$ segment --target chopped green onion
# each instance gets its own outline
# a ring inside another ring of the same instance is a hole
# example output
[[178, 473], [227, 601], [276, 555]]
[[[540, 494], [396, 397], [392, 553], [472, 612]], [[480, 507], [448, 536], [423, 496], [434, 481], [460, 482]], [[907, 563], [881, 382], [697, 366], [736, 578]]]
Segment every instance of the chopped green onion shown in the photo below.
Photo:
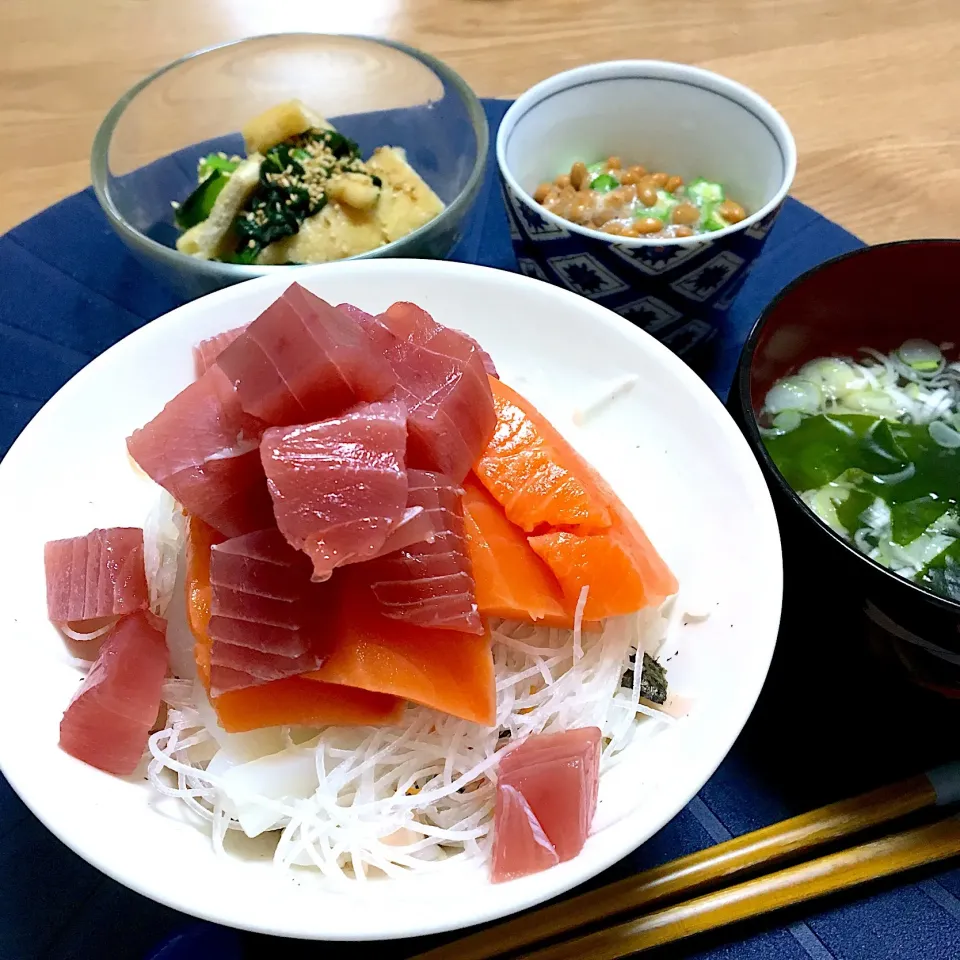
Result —
[[897, 352], [900, 360], [912, 369], [918, 372], [932, 372], [939, 369], [943, 361], [942, 353], [936, 345], [926, 340], [913, 338], [906, 341], [901, 345]]
[[788, 411], [796, 411], [800, 413], [814, 414], [818, 412], [821, 404], [821, 393], [817, 384], [800, 377], [793, 376], [784, 378], [773, 385], [765, 399], [764, 408], [770, 415], [776, 415]]

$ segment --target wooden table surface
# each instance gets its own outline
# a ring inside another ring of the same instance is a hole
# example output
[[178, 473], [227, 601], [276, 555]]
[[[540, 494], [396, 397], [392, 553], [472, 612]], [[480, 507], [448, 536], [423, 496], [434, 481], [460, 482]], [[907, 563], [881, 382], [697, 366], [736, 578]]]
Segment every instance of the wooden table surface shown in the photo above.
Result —
[[135, 81], [164, 63], [194, 49], [243, 36], [289, 30], [382, 34], [417, 45], [448, 62], [483, 96], [512, 97], [548, 75], [582, 63], [616, 58], [647, 57], [689, 62], [718, 71], [754, 88], [783, 113], [797, 138], [800, 160], [794, 195], [870, 242], [922, 236], [958, 236], [960, 207], [960, 0], [591, 0], [260, 0], [1, 0], [0, 5], [0, 129], [6, 147], [0, 154], [0, 232], [89, 183], [88, 158], [93, 133], [107, 109]]

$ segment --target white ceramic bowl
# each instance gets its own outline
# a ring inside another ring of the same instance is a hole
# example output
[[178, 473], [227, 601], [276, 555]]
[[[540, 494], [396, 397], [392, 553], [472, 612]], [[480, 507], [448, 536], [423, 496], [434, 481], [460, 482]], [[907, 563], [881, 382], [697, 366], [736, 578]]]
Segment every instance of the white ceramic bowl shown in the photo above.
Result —
[[[588, 162], [614, 155], [648, 168], [681, 175], [687, 182], [698, 176], [725, 184], [729, 196], [738, 200], [751, 213], [744, 221], [708, 235], [711, 242], [748, 229], [783, 203], [796, 172], [796, 144], [787, 123], [767, 101], [745, 86], [713, 72], [683, 64], [652, 60], [623, 60], [586, 65], [550, 77], [525, 92], [507, 111], [497, 133], [496, 150], [499, 169], [506, 186], [543, 218], [560, 228], [611, 243], [610, 234], [572, 224], [539, 206], [531, 196], [538, 185], [568, 170], [576, 160]], [[671, 239], [616, 238], [626, 247], [675, 245], [689, 246], [705, 240], [701, 237]]]
[[[369, 882], [344, 895], [303, 869], [292, 875], [275, 870], [262, 848], [220, 857], [179, 801], [157, 797], [142, 779], [110, 777], [62, 753], [57, 746], [59, 719], [79, 679], [44, 611], [43, 542], [117, 524], [139, 525], [155, 500], [157, 488], [131, 470], [123, 439], [192, 379], [191, 346], [198, 340], [253, 318], [284, 290], [288, 278], [266, 277], [223, 290], [187, 305], [143, 327], [89, 364], [42, 409], [0, 464], [0, 499], [8, 506], [0, 565], [4, 601], [0, 610], [0, 768], [35, 814], [69, 847], [114, 879], [164, 904], [220, 923], [283, 936], [322, 939], [383, 939], [450, 930], [501, 917], [555, 896], [598, 873], [644, 842], [687, 803], [723, 759], [749, 716], [769, 667], [779, 620], [782, 581], [779, 537], [768, 492], [751, 451], [718, 400], [689, 369], [663, 346], [602, 308], [557, 288], [509, 273], [440, 261], [360, 261], [303, 270], [297, 279], [333, 303], [348, 300], [374, 312], [399, 299], [415, 300], [437, 317], [476, 336], [494, 356], [504, 378], [529, 396], [615, 486], [687, 586], [709, 599], [710, 618], [681, 628], [672, 643], [669, 675], [673, 688], [694, 701], [687, 717], [639, 741], [603, 779], [596, 827], [580, 857], [540, 874], [494, 887], [481, 869], [406, 881]], [[571, 414], [624, 375], [637, 375], [635, 386], [581, 428], [574, 427]]]

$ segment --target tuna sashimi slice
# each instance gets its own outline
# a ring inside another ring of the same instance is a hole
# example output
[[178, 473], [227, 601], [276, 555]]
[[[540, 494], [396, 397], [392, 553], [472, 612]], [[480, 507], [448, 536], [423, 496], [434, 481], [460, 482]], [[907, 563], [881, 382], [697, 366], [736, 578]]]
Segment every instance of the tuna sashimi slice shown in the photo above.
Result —
[[343, 303], [338, 305], [336, 309], [340, 310], [360, 325], [369, 340], [377, 351], [383, 354], [399, 340], [392, 331], [378, 318], [350, 303]]
[[560, 862], [557, 852], [524, 797], [516, 788], [509, 785], [499, 785], [496, 795], [494, 839], [492, 853], [491, 878], [495, 884], [542, 871]]
[[350, 304], [341, 304], [338, 308], [361, 326], [372, 345], [387, 358], [399, 381], [391, 396], [407, 406], [409, 438], [407, 456], [408, 466], [441, 472], [460, 482], [492, 436], [496, 420], [482, 350], [466, 335], [442, 326], [414, 304], [396, 304], [381, 316], [375, 317]]
[[504, 516], [503, 509], [471, 473], [465, 481], [463, 499], [466, 541], [476, 586], [477, 605], [481, 615], [536, 622], [568, 628], [573, 627], [573, 617], [566, 605], [558, 580], [531, 547], [523, 531]]
[[431, 315], [415, 304], [407, 302], [396, 302], [377, 318], [398, 337], [427, 347], [435, 352], [442, 353], [476, 365], [478, 375], [498, 376], [493, 360], [476, 340], [461, 331], [443, 325], [435, 321]]
[[212, 695], [289, 677], [315, 668], [323, 661], [317, 650], [317, 638], [329, 601], [327, 588], [311, 581], [312, 564], [305, 555], [291, 547], [277, 529], [253, 533], [211, 546], [209, 565], [210, 587], [210, 616], [207, 628], [212, 642], [210, 650], [210, 681]]
[[222, 352], [247, 329], [248, 324], [228, 330], [199, 342], [194, 346], [193, 350], [196, 374], [199, 379], [216, 361]]
[[148, 607], [148, 594], [144, 566], [144, 542], [142, 528], [120, 527], [94, 530], [85, 536], [47, 542], [44, 549], [47, 595], [48, 617], [56, 623], [84, 621], [133, 613]]
[[392, 390], [397, 379], [381, 351], [375, 349], [357, 320], [336, 308], [294, 283], [218, 356], [217, 362], [236, 387], [243, 409], [273, 426], [305, 423], [340, 414], [355, 403], [379, 400]]
[[440, 473], [410, 469], [408, 473], [408, 507], [421, 506], [432, 522], [435, 531], [431, 540], [413, 544], [367, 564], [364, 569], [381, 612], [386, 617], [426, 627], [478, 634], [484, 634], [484, 627], [477, 608], [475, 586], [466, 544], [460, 489]]
[[210, 695], [215, 698], [225, 693], [303, 674], [318, 669], [325, 659], [318, 649], [310, 649], [297, 657], [285, 657], [273, 652], [264, 652], [247, 647], [233, 644], [214, 638], [210, 650]]
[[596, 727], [584, 727], [551, 734], [542, 733], [525, 739], [517, 747], [505, 751], [499, 764], [499, 775], [509, 780], [512, 775], [529, 765], [538, 764], [548, 760], [567, 760], [575, 758], [582, 760], [588, 775], [587, 784], [587, 796], [593, 801], [587, 811], [587, 823], [591, 822], [595, 811], [599, 785], [599, 767], [601, 740], [601, 731]]
[[488, 378], [479, 376], [476, 367], [460, 359], [439, 353], [408, 340], [399, 340], [386, 354], [398, 377], [398, 384], [391, 397], [403, 402], [407, 407], [409, 439], [407, 457], [409, 466], [443, 473], [456, 482], [462, 481], [472, 465], [490, 441], [496, 422]]
[[[332, 724], [384, 724], [400, 722], [405, 702], [391, 696], [293, 676], [287, 678], [231, 690], [211, 700], [220, 722], [227, 732], [242, 732], [263, 727], [290, 724], [321, 726]], [[211, 655], [212, 639], [208, 630], [213, 621], [210, 614], [211, 593], [210, 574], [211, 547], [221, 539], [207, 524], [190, 517], [187, 544], [186, 594], [189, 625], [195, 639], [195, 656], [198, 674], [206, 689], [210, 691]], [[247, 642], [250, 636], [250, 624], [228, 621], [243, 628], [242, 639]], [[260, 549], [260, 555], [272, 554], [272, 549]], [[235, 672], [219, 679], [237, 679]], [[254, 552], [248, 544], [244, 552]]]
[[516, 789], [524, 798], [555, 849], [561, 862], [571, 859], [579, 853], [585, 843], [596, 808], [598, 791], [601, 730], [594, 727], [550, 735], [533, 735], [504, 755], [498, 773], [498, 791], [508, 786]]
[[69, 754], [93, 766], [111, 773], [125, 775], [132, 773], [143, 755], [150, 729], [158, 715], [162, 684], [168, 662], [164, 622], [147, 611], [142, 611], [121, 620], [101, 648], [99, 656], [65, 711], [60, 727], [60, 746]]
[[561, 527], [581, 533], [600, 531], [609, 527], [612, 521], [605, 493], [595, 481], [593, 473], [583, 459], [549, 422], [530, 403], [501, 381], [491, 379], [497, 423], [493, 437], [474, 465], [475, 473], [486, 488], [501, 505], [512, 522], [527, 532], [538, 532], [545, 527]]
[[304, 551], [312, 560], [315, 580], [327, 579], [337, 566], [367, 560], [377, 555], [404, 516], [407, 505], [407, 477], [405, 468], [406, 414], [401, 403], [366, 404], [341, 417], [302, 426], [273, 428], [265, 432], [260, 449], [279, 529], [293, 547]]
[[433, 542], [436, 532], [430, 513], [420, 506], [412, 507], [407, 506], [403, 516], [394, 528], [377, 555], [378, 557], [387, 555], [408, 546], [424, 542]]
[[158, 415], [141, 429], [136, 430], [127, 441], [129, 453], [144, 471], [181, 503], [187, 512], [199, 517], [227, 536], [235, 536], [268, 526], [271, 522], [270, 501], [257, 451], [263, 423], [242, 410], [234, 388], [218, 366], [214, 365], [167, 404]]

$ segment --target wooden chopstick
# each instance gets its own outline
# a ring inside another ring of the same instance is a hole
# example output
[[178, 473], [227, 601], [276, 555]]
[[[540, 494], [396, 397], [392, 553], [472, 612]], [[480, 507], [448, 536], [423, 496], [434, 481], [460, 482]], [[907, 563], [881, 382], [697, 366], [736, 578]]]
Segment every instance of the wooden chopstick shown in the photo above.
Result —
[[924, 865], [960, 855], [960, 816], [954, 816], [933, 824], [889, 836], [720, 890], [603, 930], [520, 955], [516, 960], [613, 960], [746, 919]]
[[557, 938], [588, 925], [594, 925], [622, 914], [633, 914], [668, 899], [676, 899], [796, 855], [801, 855], [823, 844], [836, 841], [934, 805], [954, 801], [960, 777], [960, 761], [844, 801], [837, 802], [725, 842], [582, 895], [551, 905], [419, 955], [413, 960], [485, 960], [505, 954], [511, 954], [544, 940]]

